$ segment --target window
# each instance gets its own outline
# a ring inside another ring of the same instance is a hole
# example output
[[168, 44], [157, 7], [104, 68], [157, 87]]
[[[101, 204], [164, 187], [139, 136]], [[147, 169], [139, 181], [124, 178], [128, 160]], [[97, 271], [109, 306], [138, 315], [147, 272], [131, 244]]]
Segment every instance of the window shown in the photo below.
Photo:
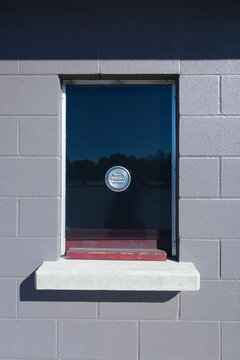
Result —
[[74, 82], [65, 82], [63, 89], [64, 107], [63, 133], [66, 133], [66, 145], [63, 141], [63, 146], [66, 156], [63, 160], [63, 200], [62, 223], [62, 252], [67, 258], [88, 259], [165, 260], [165, 255], [172, 256], [176, 255], [175, 215], [175, 82], [145, 81], [102, 81]]
[[[198, 291], [200, 286], [200, 275], [192, 263], [180, 262], [169, 259], [165, 261], [117, 261], [113, 259], [132, 260], [146, 260], [161, 258], [161, 249], [167, 252], [168, 256], [176, 255], [175, 218], [175, 203], [176, 199], [175, 180], [176, 133], [175, 110], [175, 83], [170, 81], [124, 81], [92, 81], [84, 82], [68, 81], [63, 86], [63, 128], [62, 155], [63, 159], [62, 174], [62, 211], [61, 252], [66, 256], [55, 261], [46, 261], [36, 270], [35, 281], [37, 290], [84, 290], [137, 291]], [[91, 261], [76, 261], [71, 259], [95, 259]], [[109, 261], [99, 261], [102, 257]]]

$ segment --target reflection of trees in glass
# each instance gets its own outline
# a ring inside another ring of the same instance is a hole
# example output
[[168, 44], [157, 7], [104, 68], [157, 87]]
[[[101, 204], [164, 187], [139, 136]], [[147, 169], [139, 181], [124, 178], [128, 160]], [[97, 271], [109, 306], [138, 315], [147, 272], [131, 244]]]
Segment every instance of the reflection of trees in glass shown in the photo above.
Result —
[[84, 184], [88, 181], [104, 181], [104, 177], [107, 170], [113, 166], [120, 165], [128, 168], [132, 175], [140, 175], [143, 181], [154, 183], [160, 183], [163, 185], [170, 185], [171, 179], [171, 154], [166, 154], [160, 150], [159, 150], [156, 155], [150, 155], [144, 158], [137, 158], [134, 156], [127, 156], [123, 154], [116, 153], [107, 158], [108, 157], [103, 157], [96, 163], [90, 160], [78, 160], [71, 162], [67, 155], [67, 183], [82, 181]]

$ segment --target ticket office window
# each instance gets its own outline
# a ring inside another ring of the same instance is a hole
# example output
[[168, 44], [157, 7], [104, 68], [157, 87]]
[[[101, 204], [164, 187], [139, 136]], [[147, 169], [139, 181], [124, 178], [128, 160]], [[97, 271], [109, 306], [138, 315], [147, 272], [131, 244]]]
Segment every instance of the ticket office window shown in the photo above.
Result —
[[65, 198], [65, 223], [66, 257], [74, 259], [162, 260], [175, 254], [175, 84], [171, 82], [131, 83], [118, 81], [101, 83], [70, 83], [65, 85], [66, 99], [66, 129]]

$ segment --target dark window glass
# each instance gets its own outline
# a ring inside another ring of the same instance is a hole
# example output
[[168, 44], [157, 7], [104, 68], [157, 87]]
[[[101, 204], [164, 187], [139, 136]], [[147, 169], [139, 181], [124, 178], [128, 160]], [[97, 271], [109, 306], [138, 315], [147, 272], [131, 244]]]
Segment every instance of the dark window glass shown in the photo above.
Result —
[[[156, 85], [96, 86], [85, 86], [67, 86], [67, 129], [66, 192], [66, 230], [79, 229], [89, 230], [90, 237], [96, 235], [98, 230], [109, 230], [109, 234], [120, 229], [126, 229], [125, 233], [135, 230], [156, 230], [158, 234], [158, 247], [167, 250], [170, 255], [171, 243], [171, 185], [172, 113], [172, 92], [171, 85]], [[105, 185], [105, 174], [112, 166], [122, 166], [129, 170], [131, 177], [131, 184], [124, 192], [114, 192]]]

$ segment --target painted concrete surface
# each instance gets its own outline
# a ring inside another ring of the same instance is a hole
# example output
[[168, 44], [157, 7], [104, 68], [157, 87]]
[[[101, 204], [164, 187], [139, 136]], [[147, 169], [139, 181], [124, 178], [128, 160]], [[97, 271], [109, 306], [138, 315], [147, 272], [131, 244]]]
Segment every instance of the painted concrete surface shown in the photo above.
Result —
[[[239, 360], [240, 314], [239, 264], [240, 234], [239, 170], [240, 148], [239, 136], [240, 122], [239, 88], [240, 84], [240, 4], [235, 0], [185, 1], [107, 1], [78, 2], [74, 1], [31, 2], [23, 0], [1, 3], [0, 25], [0, 155], [2, 174], [0, 181], [0, 288], [0, 359], [12, 359], [145, 360], [157, 359], [170, 360]], [[61, 152], [61, 78], [82, 76], [88, 79], [127, 78], [175, 78], [179, 84], [178, 99], [178, 161], [180, 157], [178, 198], [179, 204], [178, 223], [179, 257], [181, 261], [193, 262], [201, 275], [201, 287], [199, 292], [145, 292], [36, 290], [34, 286], [34, 272], [45, 261], [54, 261], [59, 258], [60, 240], [60, 215], [61, 193], [59, 193]], [[9, 188], [5, 174], [12, 174], [15, 168], [19, 179], [9, 177]], [[41, 175], [36, 178], [35, 169], [41, 169]]]
[[44, 262], [42, 266], [36, 271], [36, 288], [40, 290], [106, 290], [113, 291], [117, 290], [122, 291], [195, 291], [199, 290], [200, 284], [200, 275], [192, 263], [178, 262], [170, 260], [162, 261], [132, 261], [98, 260], [73, 260], [61, 259], [54, 262]]

